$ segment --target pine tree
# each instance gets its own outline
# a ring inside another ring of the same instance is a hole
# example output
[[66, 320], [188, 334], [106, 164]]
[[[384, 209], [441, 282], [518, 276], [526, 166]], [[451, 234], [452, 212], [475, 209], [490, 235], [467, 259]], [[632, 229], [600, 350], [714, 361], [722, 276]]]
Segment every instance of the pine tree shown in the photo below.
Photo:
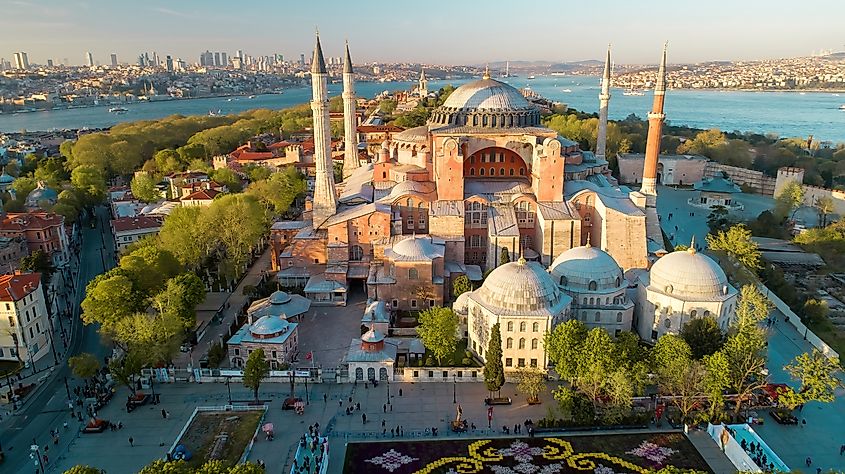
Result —
[[499, 265], [503, 265], [510, 262], [511, 261], [509, 253], [509, 250], [505, 247], [501, 248], [500, 259]]
[[499, 322], [492, 327], [488, 344], [484, 369], [484, 376], [486, 388], [490, 392], [499, 392], [505, 381], [502, 360], [502, 352], [500, 328]]

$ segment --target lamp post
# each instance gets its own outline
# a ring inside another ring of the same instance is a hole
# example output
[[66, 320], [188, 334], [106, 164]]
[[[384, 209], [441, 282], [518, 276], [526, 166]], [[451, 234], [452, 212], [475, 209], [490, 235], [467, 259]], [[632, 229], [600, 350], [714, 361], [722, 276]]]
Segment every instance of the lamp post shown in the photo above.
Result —
[[453, 373], [453, 404], [457, 403], [456, 402], [456, 377]]
[[71, 398], [68, 382], [67, 376], [65, 376], [64, 379], [64, 383], [68, 400], [72, 399]]
[[310, 405], [310, 401], [308, 389], [308, 379], [310, 376], [310, 371], [309, 373], [309, 377], [306, 377], [305, 380], [305, 385], [306, 401], [306, 405]]
[[231, 376], [226, 376], [226, 384], [228, 396], [228, 404], [231, 405], [232, 403], [232, 399], [231, 395], [230, 384]]
[[390, 404], [390, 384], [389, 380], [386, 381], [387, 389], [387, 404]]

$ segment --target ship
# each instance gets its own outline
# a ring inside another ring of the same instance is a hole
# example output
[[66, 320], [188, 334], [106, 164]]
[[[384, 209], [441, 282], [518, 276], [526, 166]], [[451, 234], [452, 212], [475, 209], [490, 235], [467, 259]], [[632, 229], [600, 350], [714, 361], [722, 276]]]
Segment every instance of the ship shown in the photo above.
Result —
[[633, 89], [629, 89], [623, 92], [624, 97], [625, 96], [643, 96], [646, 94], [642, 91], [641, 91]]
[[839, 110], [841, 110], [845, 111], [845, 104], [843, 104], [839, 106]]
[[214, 117], [218, 116], [222, 116], [223, 114], [221, 109], [216, 110], [218, 111], [210, 110], [209, 109], [208, 116]]
[[128, 112], [128, 109], [125, 108], [120, 106], [115, 106], [117, 107], [112, 107], [107, 110], [111, 113], [120, 114], [122, 114]]
[[534, 75], [530, 75], [526, 78], [529, 80], [534, 80], [535, 78], [535, 76]]

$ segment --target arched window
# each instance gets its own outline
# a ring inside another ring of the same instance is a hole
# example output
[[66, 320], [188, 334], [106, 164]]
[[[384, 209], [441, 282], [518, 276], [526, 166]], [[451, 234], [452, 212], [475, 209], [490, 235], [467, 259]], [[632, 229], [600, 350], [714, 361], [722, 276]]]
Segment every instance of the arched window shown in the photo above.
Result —
[[379, 370], [379, 379], [383, 381], [384, 381], [388, 379], [387, 369], [385, 367], [381, 367]]
[[538, 347], [538, 340], [537, 338], [533, 338], [531, 341], [531, 348], [532, 350], [536, 350]]
[[525, 349], [525, 338], [521, 338], [519, 339], [518, 348], [521, 349]]
[[520, 176], [524, 176], [525, 174], [525, 168], [520, 167], [519, 172]]
[[693, 309], [693, 310], [690, 311], [690, 318], [696, 318], [697, 314], [697, 311]]
[[668, 329], [671, 328], [671, 320], [670, 318], [666, 318], [664, 322], [664, 326]]
[[538, 322], [534, 322], [532, 325], [532, 332], [539, 332], [539, 324]]
[[596, 312], [595, 315], [595, 321], [598, 322], [601, 320], [601, 314], [600, 312]]
[[515, 173], [513, 168], [512, 167], [509, 171], [509, 175], [512, 176], [514, 176]]
[[597, 282], [595, 281], [590, 281], [588, 285], [589, 290], [592, 291], [596, 291], [597, 289]]
[[406, 201], [406, 207], [413, 207], [413, 202], [411, 198], [407, 198]]
[[618, 312], [616, 316], [617, 316], [617, 322], [622, 322], [623, 320], [623, 314], [620, 312]]
[[508, 321], [507, 324], [507, 331], [512, 332], [513, 330], [513, 323], [512, 321]]
[[588, 302], [588, 300], [585, 296], [583, 299], [583, 303], [585, 306]]
[[484, 176], [485, 174], [485, 170], [484, 168], [480, 168], [479, 170], [479, 174], [480, 176]]
[[510, 337], [509, 336], [506, 340], [506, 349], [511, 349], [513, 345], [513, 339]]
[[705, 316], [703, 317], [708, 317], [710, 316], [710, 312], [709, 310], [705, 310], [703, 315]]
[[500, 176], [504, 176], [505, 174], [505, 170], [504, 168], [500, 168], [499, 173]]
[[361, 367], [357, 367], [355, 370], [355, 379], [358, 380], [363, 380], [363, 370]]
[[565, 286], [567, 283], [567, 278], [565, 276], [561, 276], [560, 279], [560, 284], [561, 286]]
[[495, 168], [491, 167], [490, 170], [490, 176], [495, 176]]
[[594, 305], [595, 303], [595, 299], [592, 297], [589, 298], [589, 303], [590, 305]]
[[408, 277], [410, 280], [414, 280], [418, 279], [418, 273], [417, 269], [413, 268], [410, 268], [408, 272]]
[[358, 245], [354, 245], [350, 247], [349, 256], [350, 261], [359, 261], [363, 259], [363, 255], [364, 253], [362, 247]]
[[375, 378], [375, 369], [372, 367], [371, 367], [367, 369], [367, 379], [370, 380], [374, 380]]
[[475, 176], [475, 170], [476, 169], [472, 168], [470, 170], [470, 176]]
[[621, 281], [620, 277], [617, 277], [616, 280], [616, 287], [622, 286], [621, 285]]
[[520, 332], [525, 332], [526, 330], [526, 323], [527, 322], [524, 321], [520, 322], [519, 329]]

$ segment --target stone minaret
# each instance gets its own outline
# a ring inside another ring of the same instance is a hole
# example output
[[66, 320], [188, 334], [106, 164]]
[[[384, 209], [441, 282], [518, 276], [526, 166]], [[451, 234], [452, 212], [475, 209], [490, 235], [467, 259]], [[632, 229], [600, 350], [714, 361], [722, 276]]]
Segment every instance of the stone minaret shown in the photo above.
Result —
[[421, 98], [425, 98], [428, 94], [427, 84], [428, 82], [425, 76], [424, 69], [421, 69], [421, 74], [419, 79], [418, 90], [419, 94]]
[[343, 90], [342, 94], [344, 113], [345, 148], [343, 166], [343, 177], [347, 179], [360, 165], [358, 154], [358, 144], [356, 107], [356, 99], [354, 87], [354, 72], [352, 67], [352, 63], [347, 42], [346, 46], [344, 67], [343, 72]]
[[314, 141], [315, 180], [312, 217], [314, 227], [317, 228], [336, 212], [337, 202], [331, 154], [329, 110], [329, 104], [327, 94], [327, 72], [318, 34], [317, 34], [311, 69], [312, 91], [313, 95], [311, 103]]
[[665, 43], [658, 72], [654, 94], [652, 111], [648, 115], [648, 131], [641, 192], [647, 196], [656, 197], [657, 170], [662, 132], [662, 128], [665, 117], [663, 110], [666, 85], [666, 68], [667, 46]]
[[599, 120], [597, 136], [596, 157], [599, 159], [606, 159], [607, 126], [608, 120], [608, 108], [610, 96], [611, 66], [611, 54], [610, 47], [608, 47], [606, 60], [603, 73], [601, 87], [601, 91], [599, 95], [600, 104], [599, 113]]

